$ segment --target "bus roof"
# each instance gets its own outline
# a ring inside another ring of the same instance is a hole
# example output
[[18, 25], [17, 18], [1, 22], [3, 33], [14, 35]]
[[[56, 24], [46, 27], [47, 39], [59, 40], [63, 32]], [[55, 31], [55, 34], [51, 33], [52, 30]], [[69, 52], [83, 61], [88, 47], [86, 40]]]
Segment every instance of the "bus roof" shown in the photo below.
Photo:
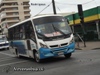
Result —
[[44, 17], [49, 16], [62, 16], [60, 15], [54, 14], [50, 15], [52, 14], [48, 15], [45, 15], [35, 16], [25, 20], [17, 23], [7, 28], [9, 29], [14, 27], [25, 22], [29, 21], [33, 19]]

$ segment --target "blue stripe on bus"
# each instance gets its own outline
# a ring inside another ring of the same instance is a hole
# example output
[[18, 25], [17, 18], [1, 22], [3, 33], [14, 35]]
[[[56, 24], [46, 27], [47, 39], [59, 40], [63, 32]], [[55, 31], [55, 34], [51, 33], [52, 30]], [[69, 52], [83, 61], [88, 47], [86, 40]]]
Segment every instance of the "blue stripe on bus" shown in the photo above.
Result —
[[52, 49], [46, 48], [41, 48], [39, 49], [40, 55], [40, 59], [48, 58], [49, 57], [58, 56], [58, 51], [61, 52], [63, 52], [65, 54], [71, 53], [75, 51], [75, 43], [71, 43], [70, 45], [60, 48], [56, 48], [51, 50]]
[[12, 46], [17, 48], [18, 52], [18, 53], [22, 54], [26, 54], [26, 51], [25, 46], [23, 42], [24, 41], [13, 41], [13, 43], [11, 43]]

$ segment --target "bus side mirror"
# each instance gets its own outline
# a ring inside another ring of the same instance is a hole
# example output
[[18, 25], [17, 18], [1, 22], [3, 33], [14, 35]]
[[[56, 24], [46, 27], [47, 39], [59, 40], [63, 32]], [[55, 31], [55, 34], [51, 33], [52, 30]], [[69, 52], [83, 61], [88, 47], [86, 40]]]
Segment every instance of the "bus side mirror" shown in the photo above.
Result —
[[74, 36], [76, 33], [73, 33]]

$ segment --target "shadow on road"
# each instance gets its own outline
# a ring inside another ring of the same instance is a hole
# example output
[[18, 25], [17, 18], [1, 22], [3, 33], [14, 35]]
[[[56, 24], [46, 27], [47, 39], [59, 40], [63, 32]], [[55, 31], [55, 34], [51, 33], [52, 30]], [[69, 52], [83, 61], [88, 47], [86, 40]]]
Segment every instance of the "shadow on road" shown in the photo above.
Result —
[[100, 50], [100, 47], [96, 48], [91, 49], [93, 50]]
[[[63, 56], [60, 56], [56, 57], [52, 57], [41, 60], [43, 61], [38, 64], [46, 64], [59, 62], [66, 61], [70, 61], [71, 59], [71, 61], [76, 58], [70, 57], [71, 58], [66, 58]], [[37, 63], [33, 58], [29, 58], [21, 56], [22, 57], [14, 57], [16, 58], [26, 60], [36, 63]]]
[[2, 51], [6, 51], [10, 49], [0, 49], [0, 53]]

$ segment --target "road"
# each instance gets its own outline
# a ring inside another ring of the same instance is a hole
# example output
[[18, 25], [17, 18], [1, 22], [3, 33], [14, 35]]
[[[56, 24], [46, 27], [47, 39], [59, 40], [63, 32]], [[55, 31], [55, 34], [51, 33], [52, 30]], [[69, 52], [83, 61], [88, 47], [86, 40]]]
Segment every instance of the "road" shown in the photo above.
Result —
[[[70, 59], [67, 59], [63, 56], [56, 57], [54, 58], [50, 58], [45, 60], [41, 63], [36, 63], [34, 60], [34, 59], [22, 57], [23, 58], [18, 58], [11, 54], [9, 50], [4, 50], [0, 51], [0, 75], [99, 75], [100, 73], [100, 49], [96, 49], [98, 50], [77, 50], [75, 51]], [[22, 69], [22, 68], [26, 68], [27, 69], [32, 68], [35, 70], [26, 70], [28, 71], [23, 70]], [[20, 70], [18, 70], [18, 68], [20, 69], [22, 70]]]

